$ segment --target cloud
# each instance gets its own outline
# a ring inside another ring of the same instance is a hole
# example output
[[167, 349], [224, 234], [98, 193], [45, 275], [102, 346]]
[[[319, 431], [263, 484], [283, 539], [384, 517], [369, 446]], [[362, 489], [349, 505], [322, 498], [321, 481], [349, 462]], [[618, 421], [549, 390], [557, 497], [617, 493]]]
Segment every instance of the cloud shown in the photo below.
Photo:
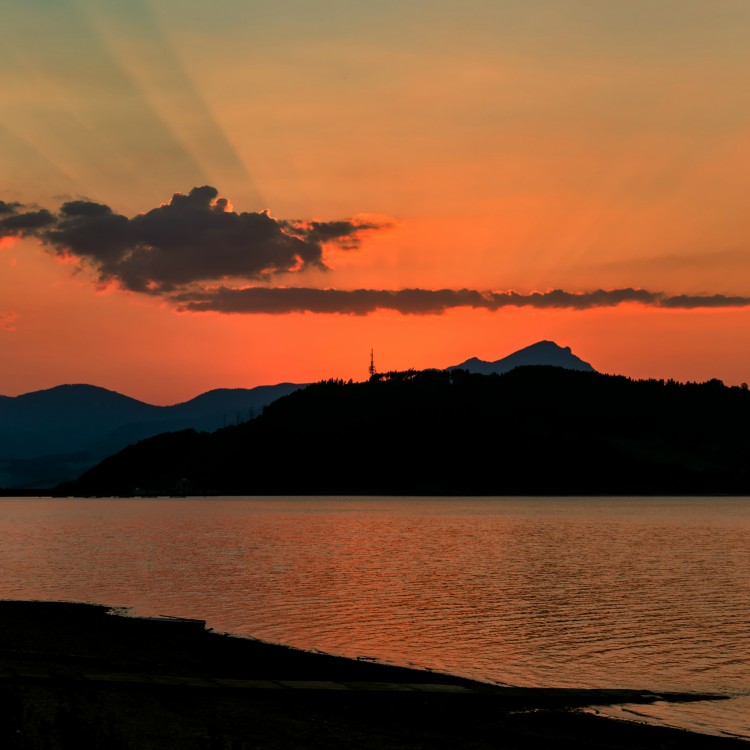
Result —
[[94, 268], [101, 282], [113, 282], [126, 290], [159, 296], [180, 311], [234, 314], [280, 314], [305, 312], [328, 314], [366, 315], [381, 309], [416, 315], [436, 315], [455, 308], [472, 308], [493, 311], [508, 307], [583, 310], [629, 304], [669, 309], [730, 308], [750, 307], [750, 297], [721, 295], [674, 295], [629, 287], [578, 292], [558, 289], [526, 293], [509, 290], [444, 289], [365, 289], [345, 290], [270, 285], [275, 276], [325, 268], [324, 248], [331, 245], [347, 251], [358, 248], [365, 233], [389, 227], [387, 223], [358, 219], [327, 221], [276, 219], [267, 212], [236, 212], [214, 187], [202, 185], [185, 194], [175, 193], [167, 203], [130, 218], [115, 212], [107, 205], [87, 200], [68, 200], [54, 213], [36, 206], [0, 201], [0, 238], [35, 237], [52, 253]]
[[600, 307], [613, 307], [625, 303], [635, 303], [652, 307], [680, 308], [691, 309], [703, 307], [750, 307], [750, 298], [720, 296], [670, 297], [661, 293], [629, 288], [576, 293], [559, 290], [521, 294], [513, 291], [493, 292], [464, 289], [456, 290], [446, 289], [438, 290], [416, 289], [390, 290], [362, 289], [347, 291], [341, 290], [293, 287], [289, 288], [252, 287], [241, 289], [220, 287], [215, 289], [178, 294], [171, 297], [171, 302], [183, 311], [198, 312], [217, 312], [229, 314], [280, 314], [296, 312], [329, 313], [364, 315], [380, 310], [393, 310], [405, 314], [425, 315], [442, 313], [449, 309], [464, 307], [484, 309], [492, 311], [507, 307], [526, 307], [582, 310]]
[[439, 314], [450, 308], [461, 307], [487, 307], [487, 300], [481, 293], [471, 290], [427, 290], [423, 289], [379, 290], [363, 289], [350, 291], [310, 288], [282, 288], [254, 287], [241, 289], [221, 288], [177, 295], [171, 299], [180, 309], [186, 311], [215, 311], [225, 313], [262, 313], [279, 314], [295, 312], [335, 313], [365, 315], [379, 309], [395, 310], [407, 314]]
[[1, 236], [15, 236], [22, 235], [26, 233], [32, 233], [36, 230], [47, 228], [55, 223], [55, 219], [53, 215], [45, 209], [40, 210], [20, 213], [15, 213], [5, 217], [0, 220], [0, 230]]
[[750, 297], [734, 296], [726, 296], [718, 294], [703, 296], [677, 295], [663, 298], [660, 302], [661, 307], [685, 309], [706, 308], [728, 308], [745, 307], [750, 306]]
[[362, 232], [378, 229], [385, 225], [355, 219], [330, 222], [283, 220], [276, 219], [267, 212], [235, 212], [226, 198], [220, 198], [214, 186], [195, 187], [187, 194], [176, 193], [168, 203], [130, 218], [116, 213], [107, 205], [84, 200], [64, 202], [56, 215], [44, 210], [29, 212], [17, 204], [2, 204], [3, 213], [0, 217], [0, 235], [33, 235], [59, 256], [76, 258], [95, 269], [101, 282], [115, 282], [126, 290], [159, 295], [232, 279], [265, 280], [277, 274], [303, 271], [312, 268], [326, 269], [322, 247], [332, 244], [347, 250], [358, 248]]
[[507, 306], [547, 308], [587, 309], [597, 307], [612, 307], [624, 303], [633, 302], [649, 305], [656, 304], [660, 298], [660, 294], [641, 289], [625, 288], [612, 290], [598, 290], [591, 292], [569, 292], [557, 289], [544, 292], [534, 292], [524, 295], [513, 291], [488, 293], [488, 308], [493, 309]]
[[356, 224], [357, 233], [352, 233], [352, 223], [348, 221], [337, 221], [325, 222], [313, 221], [309, 222], [301, 221], [294, 222], [284, 222], [285, 228], [289, 233], [304, 239], [320, 244], [335, 243], [338, 247], [348, 250], [357, 249], [360, 243], [359, 232], [388, 228], [389, 224], [361, 221]]
[[10, 203], [0, 200], [0, 216], [17, 213], [15, 212], [23, 206], [19, 203]]
[[31, 210], [22, 204], [14, 202], [11, 203], [0, 201], [0, 240], [10, 237], [16, 237], [41, 230], [54, 224], [55, 218], [47, 209]]

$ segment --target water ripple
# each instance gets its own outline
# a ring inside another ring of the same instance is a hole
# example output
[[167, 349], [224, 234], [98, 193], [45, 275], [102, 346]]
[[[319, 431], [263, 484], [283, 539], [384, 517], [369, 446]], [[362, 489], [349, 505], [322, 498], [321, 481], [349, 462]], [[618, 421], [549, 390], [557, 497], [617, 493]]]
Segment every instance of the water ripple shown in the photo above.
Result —
[[411, 664], [509, 684], [717, 691], [734, 696], [726, 702], [612, 708], [620, 716], [636, 710], [650, 721], [750, 738], [750, 642], [750, 500], [677, 498], [615, 499], [256, 498], [195, 500], [0, 500], [0, 597], [9, 598], [71, 599], [132, 606], [142, 614], [171, 614], [206, 618], [213, 628], [351, 656], [364, 655], [392, 663]]

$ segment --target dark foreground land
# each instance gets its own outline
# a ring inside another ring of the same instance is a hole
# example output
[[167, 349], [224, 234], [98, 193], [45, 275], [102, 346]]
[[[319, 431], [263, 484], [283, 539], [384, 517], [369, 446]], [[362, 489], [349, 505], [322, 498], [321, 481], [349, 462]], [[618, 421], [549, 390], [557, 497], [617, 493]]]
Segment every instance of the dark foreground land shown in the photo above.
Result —
[[[739, 741], [611, 720], [574, 710], [585, 706], [657, 700], [649, 692], [499, 688], [444, 675], [345, 659], [211, 633], [191, 623], [136, 619], [113, 615], [104, 607], [77, 604], [0, 601], [0, 748], [9, 749], [106, 748], [232, 750], [255, 748], [360, 748], [366, 749], [426, 748], [694, 748], [698, 750], [747, 748]], [[699, 696], [671, 695], [674, 700], [695, 699]]]

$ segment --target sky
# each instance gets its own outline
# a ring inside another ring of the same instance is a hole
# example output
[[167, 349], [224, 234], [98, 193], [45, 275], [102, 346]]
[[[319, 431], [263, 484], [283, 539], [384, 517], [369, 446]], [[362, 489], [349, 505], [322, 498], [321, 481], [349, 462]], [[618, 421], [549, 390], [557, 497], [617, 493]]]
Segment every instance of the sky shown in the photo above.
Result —
[[225, 0], [220, 5], [183, 0], [4, 0], [0, 9], [0, 394], [14, 395], [66, 383], [93, 383], [155, 404], [177, 403], [212, 388], [366, 377], [371, 347], [379, 370], [451, 366], [473, 356], [492, 361], [542, 339], [554, 340], [605, 373], [738, 384], [750, 380], [750, 91], [750, 4], [745, 0], [465, 0], [461, 3], [438, 0]]

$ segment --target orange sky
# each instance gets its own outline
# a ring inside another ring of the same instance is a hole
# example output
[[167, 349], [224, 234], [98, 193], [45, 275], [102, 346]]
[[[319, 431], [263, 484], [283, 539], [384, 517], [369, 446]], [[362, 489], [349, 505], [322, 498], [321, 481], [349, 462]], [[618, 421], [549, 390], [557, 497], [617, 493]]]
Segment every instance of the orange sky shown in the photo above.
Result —
[[[750, 189], [750, 93], [741, 74], [750, 64], [750, 8], [744, 0], [634, 0], [628, 3], [472, 0], [460, 6], [440, 0], [366, 4], [332, 1], [226, 2], [215, 12], [191, 0], [33, 0], [9, 0], [0, 34], [0, 201], [56, 213], [66, 201], [85, 199], [132, 219], [199, 185], [213, 185], [239, 215], [269, 209], [284, 234], [293, 220], [372, 222], [383, 228], [353, 234], [355, 249], [303, 235], [322, 252], [327, 271], [310, 264], [297, 271], [213, 271], [152, 292], [137, 291], [118, 270], [101, 289], [103, 243], [94, 261], [77, 246], [66, 249], [39, 232], [0, 239], [0, 393], [11, 395], [66, 382], [92, 382], [157, 404], [183, 400], [210, 388], [365, 375], [371, 345], [381, 369], [453, 365], [471, 356], [494, 360], [542, 338], [555, 340], [605, 372], [696, 380], [718, 377], [731, 384], [750, 380], [750, 266], [750, 215], [745, 206]], [[731, 307], [678, 309], [634, 303], [593, 309], [458, 308], [426, 316], [379, 310], [365, 315], [308, 312], [283, 314], [180, 312], [172, 294], [258, 286], [348, 290], [442, 289], [529, 293], [560, 289], [573, 293], [636, 288], [668, 298], [740, 297]], [[202, 261], [172, 252], [159, 265], [169, 282]], [[217, 244], [196, 249], [211, 256]]]

